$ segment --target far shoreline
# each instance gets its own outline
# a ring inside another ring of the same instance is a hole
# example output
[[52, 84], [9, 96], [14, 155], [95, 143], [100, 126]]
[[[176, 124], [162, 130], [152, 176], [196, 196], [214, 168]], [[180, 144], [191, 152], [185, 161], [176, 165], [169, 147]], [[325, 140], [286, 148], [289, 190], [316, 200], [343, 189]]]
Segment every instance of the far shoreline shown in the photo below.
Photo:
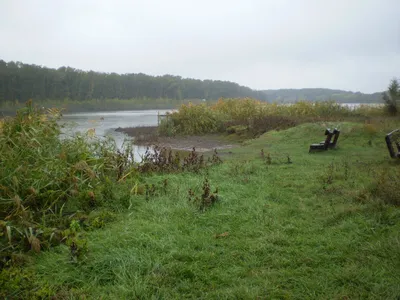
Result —
[[[138, 107], [122, 108], [118, 108], [110, 109], [106, 108], [102, 109], [103, 108], [96, 109], [95, 107], [91, 107], [87, 109], [77, 109], [65, 107], [60, 106], [56, 101], [54, 106], [47, 103], [46, 104], [38, 102], [33, 102], [35, 105], [40, 106], [44, 105], [44, 109], [53, 108], [61, 109], [64, 114], [87, 113], [98, 113], [111, 112], [134, 111], [159, 110], [177, 110], [181, 104], [187, 104], [187, 102], [183, 102], [177, 105], [164, 105], [144, 107], [142, 106]], [[16, 112], [25, 106], [23, 105], [11, 109], [9, 108], [5, 109], [0, 107], [0, 116], [6, 117], [15, 116]], [[358, 102], [339, 102], [335, 101], [340, 105], [345, 106], [354, 106], [365, 105], [380, 106], [384, 104], [382, 103]], [[287, 105], [296, 103], [297, 102], [285, 102], [263, 101], [269, 103], [275, 103], [281, 105]], [[207, 101], [206, 104], [211, 104], [217, 101]], [[324, 102], [325, 101], [310, 101], [314, 103]], [[198, 104], [195, 100], [193, 104]], [[308, 101], [306, 100], [300, 100], [303, 101]]]

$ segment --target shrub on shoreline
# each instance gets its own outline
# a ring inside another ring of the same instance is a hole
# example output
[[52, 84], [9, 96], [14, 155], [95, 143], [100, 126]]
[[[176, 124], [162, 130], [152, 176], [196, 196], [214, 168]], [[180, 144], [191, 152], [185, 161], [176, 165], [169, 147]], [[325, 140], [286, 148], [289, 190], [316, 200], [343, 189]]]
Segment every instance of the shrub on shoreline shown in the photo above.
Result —
[[57, 240], [69, 239], [61, 233], [70, 225], [71, 219], [65, 216], [71, 216], [79, 212], [86, 214], [101, 206], [116, 207], [120, 204], [114, 192], [113, 184], [130, 168], [132, 163], [129, 147], [122, 151], [117, 151], [115, 142], [108, 140], [102, 141], [97, 139], [89, 133], [84, 136], [77, 136], [71, 139], [60, 139], [61, 128], [57, 123], [61, 111], [53, 109], [45, 111], [35, 108], [29, 101], [27, 106], [19, 111], [14, 118], [7, 118], [3, 120], [0, 136], [0, 233], [1, 256], [3, 263], [14, 252], [32, 250], [37, 252], [48, 247]]
[[242, 99], [221, 99], [216, 103], [212, 105], [201, 104], [193, 105], [195, 104], [182, 105], [178, 111], [168, 114], [166, 119], [162, 121], [159, 127], [159, 135], [171, 136], [177, 134], [188, 135], [214, 133], [232, 132], [232, 126], [240, 127], [251, 136], [255, 136], [272, 129], [283, 129], [291, 127], [304, 122], [323, 120], [341, 120], [345, 118], [359, 118], [364, 119], [376, 116], [382, 116], [384, 112], [382, 107], [378, 107], [362, 105], [355, 108], [351, 108], [332, 101], [317, 102], [301, 101], [291, 104], [280, 104], [263, 102], [253, 99], [246, 98]]

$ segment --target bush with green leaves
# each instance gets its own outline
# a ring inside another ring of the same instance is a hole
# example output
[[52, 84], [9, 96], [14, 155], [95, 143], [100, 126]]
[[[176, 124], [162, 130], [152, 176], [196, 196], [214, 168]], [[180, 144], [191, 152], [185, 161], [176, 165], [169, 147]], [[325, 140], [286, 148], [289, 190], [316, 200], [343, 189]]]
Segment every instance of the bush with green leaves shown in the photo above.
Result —
[[399, 113], [400, 107], [400, 86], [399, 82], [395, 79], [393, 79], [390, 83], [387, 91], [383, 93], [382, 97], [383, 103], [384, 101], [386, 112], [390, 115], [396, 115]]

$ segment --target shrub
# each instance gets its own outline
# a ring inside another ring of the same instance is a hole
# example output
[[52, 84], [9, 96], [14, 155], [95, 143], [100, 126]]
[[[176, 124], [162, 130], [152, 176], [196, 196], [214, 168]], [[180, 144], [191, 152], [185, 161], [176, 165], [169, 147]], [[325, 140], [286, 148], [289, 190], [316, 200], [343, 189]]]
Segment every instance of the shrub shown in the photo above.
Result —
[[260, 101], [247, 98], [242, 99], [221, 99], [214, 105], [209, 108], [218, 114], [217, 115], [226, 120], [233, 121], [241, 122], [241, 123], [249, 121], [251, 119], [259, 117], [262, 113], [262, 109], [263, 105]]
[[211, 187], [209, 182], [207, 178], [205, 178], [203, 184], [202, 189], [202, 193], [200, 196], [196, 196], [192, 189], [191, 188], [188, 192], [188, 201], [194, 203], [201, 212], [203, 212], [214, 205], [219, 200], [218, 195], [218, 187], [217, 187], [214, 192], [211, 192]]
[[57, 122], [61, 111], [54, 110], [41, 111], [28, 102], [25, 108], [18, 111], [16, 117], [5, 119], [2, 124], [2, 129], [0, 136], [0, 247], [7, 250], [0, 255], [5, 257], [11, 252], [31, 249], [37, 252], [52, 243], [48, 242], [57, 234], [57, 229], [49, 231], [49, 228], [62, 228], [68, 224], [63, 216], [74, 213], [78, 210], [87, 212], [112, 201], [117, 199], [111, 189], [104, 189], [108, 180], [116, 181], [122, 178], [123, 174], [128, 171], [132, 164], [133, 153], [131, 147], [126, 147], [124, 151], [116, 151], [115, 141], [107, 140], [99, 140], [89, 133], [85, 135], [79, 135], [71, 139], [60, 139], [61, 128]]
[[177, 151], [173, 156], [172, 150], [165, 147], [154, 146], [151, 152], [149, 148], [147, 149], [142, 162], [138, 168], [141, 173], [163, 172], [168, 173], [185, 171], [194, 172], [198, 172], [202, 169], [214, 165], [221, 163], [222, 161], [218, 155], [218, 154], [215, 148], [213, 155], [206, 162], [203, 155], [199, 155], [194, 148], [192, 150], [187, 156], [182, 159]]
[[158, 134], [162, 136], [169, 136], [167, 137], [175, 136], [176, 132], [176, 128], [174, 125], [173, 119], [172, 119], [170, 114], [167, 113], [167, 118], [161, 120], [161, 121], [158, 127]]
[[383, 93], [382, 97], [383, 103], [384, 101], [386, 112], [390, 115], [397, 115], [399, 111], [400, 99], [400, 86], [397, 80], [393, 79], [389, 85], [388, 90], [387, 92]]
[[183, 104], [180, 108], [178, 112], [173, 112], [167, 116], [167, 120], [163, 121], [161, 125], [160, 132], [165, 135], [173, 135], [174, 133], [178, 133], [188, 135], [201, 134], [217, 132], [221, 129], [222, 122], [212, 110], [211, 110], [204, 104], [194, 105], [190, 103], [187, 105]]

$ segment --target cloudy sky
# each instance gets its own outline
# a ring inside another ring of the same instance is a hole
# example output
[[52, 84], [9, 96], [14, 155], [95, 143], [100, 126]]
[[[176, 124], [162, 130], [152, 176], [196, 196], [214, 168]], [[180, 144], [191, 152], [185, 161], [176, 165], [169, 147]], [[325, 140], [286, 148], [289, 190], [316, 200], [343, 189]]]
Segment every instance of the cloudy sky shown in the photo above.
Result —
[[0, 59], [18, 61], [52, 67], [69, 66], [85, 70], [124, 73], [144, 73], [154, 75], [172, 74], [191, 78], [228, 80], [257, 89], [323, 87], [365, 92], [383, 91], [392, 77], [400, 77], [400, 0], [75, 0], [0, 0]]

